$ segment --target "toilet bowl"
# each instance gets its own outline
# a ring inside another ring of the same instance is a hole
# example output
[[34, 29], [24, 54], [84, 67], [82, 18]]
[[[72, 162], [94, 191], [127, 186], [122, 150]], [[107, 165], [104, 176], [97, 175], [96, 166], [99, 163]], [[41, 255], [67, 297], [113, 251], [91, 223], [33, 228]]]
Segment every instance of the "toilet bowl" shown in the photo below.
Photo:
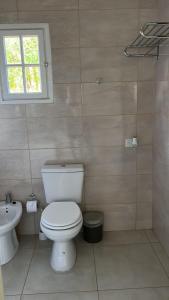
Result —
[[15, 228], [19, 222], [22, 214], [22, 206], [20, 202], [16, 201], [7, 204], [5, 203], [7, 202], [4, 201], [0, 202], [0, 265], [6, 264], [8, 262], [13, 258], [17, 251], [18, 247], [18, 242], [15, 230]]
[[51, 266], [55, 271], [60, 272], [64, 272], [70, 270], [74, 266], [76, 258], [76, 250], [73, 239], [79, 233], [82, 226], [83, 220], [81, 212], [79, 206], [75, 202], [69, 201], [55, 202], [48, 205], [44, 210], [42, 214], [40, 223], [41, 229], [48, 238], [53, 241], [52, 252], [50, 262]]

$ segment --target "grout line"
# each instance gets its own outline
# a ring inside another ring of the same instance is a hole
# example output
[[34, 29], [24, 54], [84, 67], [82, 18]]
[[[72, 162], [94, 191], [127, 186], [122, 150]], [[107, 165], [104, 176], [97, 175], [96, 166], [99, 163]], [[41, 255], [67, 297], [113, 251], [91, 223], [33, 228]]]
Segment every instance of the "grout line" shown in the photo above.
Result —
[[98, 287], [98, 283], [97, 270], [96, 265], [95, 252], [94, 245], [92, 245], [92, 250], [94, 262], [95, 274], [96, 278], [96, 282], [97, 292], [99, 290]]
[[[8, 148], [0, 149], [0, 152], [7, 151], [15, 151], [19, 150], [26, 151], [31, 150], [35, 151], [42, 150], [57, 150], [68, 149], [72, 149], [89, 148], [103, 148], [101, 149], [106, 148], [106, 149], [117, 148], [124, 148], [123, 144], [118, 144], [120, 145], [98, 145], [100, 146], [95, 145], [82, 147], [83, 146], [72, 146], [66, 147], [68, 146], [64, 147], [56, 147], [52, 148], [54, 147], [46, 148], [47, 147], [41, 148], [42, 147], [26, 149], [25, 147], [25, 149], [21, 148]], [[140, 144], [138, 147], [140, 148], [145, 147], [152, 147], [152, 144]], [[145, 174], [139, 174], [142, 175], [147, 175]], [[131, 151], [130, 149], [129, 151]], [[149, 174], [151, 174], [150, 172]]]
[[16, 9], [17, 19], [17, 23], [19, 23], [19, 13], [18, 4], [18, 0], [16, 0]]
[[[135, 160], [136, 166], [136, 204], [135, 221], [135, 230], [137, 229], [138, 213], [138, 176], [137, 176], [139, 172], [138, 165], [138, 152], [139, 148], [137, 146], [136, 148], [136, 158], [135, 156], [136, 162]], [[138, 111], [138, 81], [136, 87], [137, 91], [137, 95], [136, 110], [136, 138], [138, 138], [139, 140], [138, 133], [138, 114], [139, 116]], [[137, 78], [138, 76], [139, 69], [138, 65], [138, 61], [137, 63]], [[139, 141], [138, 142], [139, 144]]]
[[35, 242], [32, 250], [32, 254], [28, 267], [26, 275], [22, 289], [21, 294], [21, 299], [24, 291], [25, 286], [28, 276], [30, 268], [33, 258], [35, 251]]
[[97, 292], [97, 290], [78, 290], [80, 291], [76, 290], [71, 291], [73, 290], [69, 291], [63, 291], [49, 292], [51, 291], [47, 292], [43, 292], [31, 293], [27, 294], [29, 293], [22, 294], [25, 295], [31, 295], [29, 296], [34, 295], [44, 295], [51, 294], [49, 295], [64, 294], [62, 293], [66, 294], [81, 293], [88, 293]]
[[[155, 114], [151, 113], [139, 113], [136, 112], [132, 113], [125, 113], [107, 114], [97, 114], [89, 115], [91, 114], [73, 116], [71, 115], [57, 115], [49, 119], [56, 119], [60, 118], [61, 119], [81, 119], [81, 117], [86, 118], [90, 118], [108, 117], [115, 117], [120, 116], [118, 117], [135, 116], [143, 116], [145, 115], [152, 116]], [[17, 118], [8, 118], [10, 117], [4, 118], [0, 118], [2, 120], [8, 119], [13, 120], [24, 120], [26, 121], [28, 119], [39, 119], [44, 118], [43, 114], [42, 116], [28, 116], [24, 118], [21, 117]], [[81, 103], [78, 105], [82, 105]]]
[[[153, 244], [154, 243], [150, 242], [150, 246], [151, 246], [153, 252], [157, 258], [164, 272], [168, 279], [169, 279], [169, 275], [163, 265], [160, 259], [153, 246]], [[161, 245], [160, 241], [159, 244]]]
[[[37, 10], [21, 9], [17, 10], [21, 13], [25, 13], [30, 12], [28, 13], [35, 12], [33, 13], [44, 12], [66, 12], [64, 13], [69, 12], [75, 11], [75, 12], [79, 10], [80, 12], [87, 11], [95, 11], [111, 11], [113, 12], [117, 10], [123, 11], [128, 10], [133, 10], [135, 11], [139, 9], [140, 10], [145, 9], [147, 8], [132, 7], [123, 7], [125, 8], [120, 7], [104, 8], [79, 8], [79, 5], [77, 8], [59, 9], [46, 9], [40, 10], [42, 9]], [[148, 8], [147, 9], [151, 9], [152, 8]]]
[[[155, 115], [153, 113], [137, 112], [139, 113], [136, 112], [132, 113], [124, 113], [106, 114], [80, 114], [75, 116], [71, 115], [59, 115], [59, 114], [52, 117], [52, 118], [50, 116], [50, 119], [79, 119], [82, 117], [85, 119], [86, 118], [105, 117], [115, 117], [120, 116], [118, 117], [135, 116], [151, 116]], [[28, 116], [24, 118], [22, 117], [5, 117], [1, 118], [0, 116], [0, 120], [24, 120], [26, 121], [28, 119], [39, 119], [44, 118], [44, 115], [40, 115], [42, 116]], [[85, 105], [82, 100], [83, 100], [83, 96], [81, 96], [81, 104], [80, 102], [79, 106]], [[8, 148], [11, 149], [16, 149], [14, 148]], [[23, 148], [21, 149], [25, 149], [27, 148]]]
[[[84, 290], [76, 291], [78, 290], [64, 291], [49, 292], [37, 293], [26, 293], [21, 295], [21, 296], [26, 295], [30, 296], [35, 295], [48, 295], [65, 294], [82, 293], [80, 294], [85, 293], [99, 292], [114, 291], [123, 291], [136, 290], [153, 289], [165, 288], [169, 288], [169, 285], [162, 285], [158, 286], [153, 286], [147, 287], [147, 286], [131, 288], [127, 288], [117, 289], [118, 288], [113, 289], [109, 289], [93, 290]], [[11, 294], [10, 296], [12, 296]]]
[[[154, 80], [152, 79], [148, 80], [141, 79], [137, 80], [107, 80], [104, 82], [102, 82], [102, 85], [107, 84], [111, 84], [109, 83], [115, 84], [119, 84], [125, 86], [123, 85], [128, 84], [132, 85], [130, 84], [145, 83], [154, 83]], [[83, 85], [88, 84], [95, 84], [97, 85], [96, 81], [90, 81], [74, 82], [68, 81], [70, 82], [54, 82], [54, 85], [79, 85], [81, 82]], [[167, 82], [167, 80], [159, 80], [159, 82]]]
[[95, 248], [108, 247], [106, 248], [111, 247], [113, 248], [114, 247], [119, 247], [124, 246], [122, 247], [130, 246], [149, 245], [149, 242], [147, 241], [143, 242], [139, 242], [127, 243], [129, 244], [125, 243], [113, 244], [104, 244], [100, 245], [102, 244], [98, 245], [100, 244], [94, 246]]
[[[30, 175], [31, 189], [31, 193], [33, 193], [33, 182], [32, 165], [31, 161], [30, 146], [30, 141], [29, 132], [28, 121], [29, 119], [27, 115], [27, 105], [25, 106], [26, 114], [26, 132], [27, 136], [28, 148], [28, 153], [29, 159], [28, 157], [29, 163], [29, 169]], [[36, 214], [34, 214], [34, 219], [33, 217], [34, 223], [34, 231], [36, 234], [36, 227], [37, 227], [36, 225], [38, 217], [38, 215], [39, 211], [38, 210]]]

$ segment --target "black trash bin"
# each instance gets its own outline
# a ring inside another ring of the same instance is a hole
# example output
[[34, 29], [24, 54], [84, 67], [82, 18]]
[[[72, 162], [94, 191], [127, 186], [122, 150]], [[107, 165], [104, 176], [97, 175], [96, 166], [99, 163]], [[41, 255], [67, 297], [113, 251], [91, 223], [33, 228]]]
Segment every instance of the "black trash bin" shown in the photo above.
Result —
[[102, 212], [94, 211], [88, 211], [84, 213], [83, 218], [83, 234], [84, 240], [88, 242], [89, 243], [96, 243], [101, 241], [103, 236], [103, 221], [104, 219], [103, 214]]

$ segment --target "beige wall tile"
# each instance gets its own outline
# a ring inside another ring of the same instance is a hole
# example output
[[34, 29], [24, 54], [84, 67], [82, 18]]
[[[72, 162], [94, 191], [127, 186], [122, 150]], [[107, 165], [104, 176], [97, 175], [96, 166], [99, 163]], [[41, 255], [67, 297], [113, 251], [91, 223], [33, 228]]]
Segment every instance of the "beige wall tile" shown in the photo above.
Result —
[[14, 200], [18, 200], [24, 202], [25, 202], [27, 198], [32, 192], [32, 188], [31, 181], [30, 179], [24, 180], [19, 180], [11, 179], [13, 180], [4, 179], [0, 179], [0, 198], [1, 200], [5, 199], [5, 193], [10, 191], [12, 192], [12, 196]]
[[144, 81], [148, 80], [149, 81], [153, 81], [155, 78], [156, 71], [157, 65], [157, 60], [153, 57], [148, 57], [146, 58], [139, 58], [138, 61], [138, 80]]
[[53, 71], [53, 79], [54, 83], [76, 83], [80, 82], [80, 62], [79, 49], [77, 48], [66, 48], [64, 49], [53, 49], [52, 51]]
[[45, 194], [43, 184], [41, 179], [32, 179], [32, 188], [33, 192], [37, 197], [39, 201], [41, 206], [44, 207], [47, 205], [45, 198]]
[[168, 21], [169, 13], [169, 5], [167, 0], [160, 0], [159, 3], [159, 7], [160, 7], [159, 11], [160, 19], [163, 19], [164, 21]]
[[123, 145], [120, 147], [116, 146], [118, 147], [95, 147], [83, 148], [85, 167], [85, 172], [87, 176], [120, 175], [129, 175], [136, 174], [136, 153], [135, 149], [124, 149]]
[[82, 111], [83, 115], [106, 115], [125, 114], [129, 114], [136, 113], [137, 107], [137, 82], [128, 83], [118, 82], [117, 83], [113, 82], [114, 83], [101, 83], [103, 84], [91, 83], [83, 84], [83, 96]]
[[81, 139], [82, 133], [81, 119], [79, 118], [45, 118], [47, 119], [41, 118], [29, 118], [28, 122], [29, 132], [29, 138], [30, 148], [52, 148], [59, 147], [57, 148], [72, 147], [79, 147]]
[[17, 9], [16, 0], [7, 0], [5, 1], [1, 0], [0, 3], [0, 11], [6, 12], [10, 11], [8, 12], [16, 11]]
[[140, 145], [147, 144], [152, 144], [152, 126], [153, 116], [148, 114], [146, 115], [138, 115], [137, 118], [137, 133]]
[[137, 175], [137, 202], [141, 203], [144, 202], [148, 202], [152, 203], [152, 175]]
[[108, 81], [133, 81], [137, 80], [137, 59], [133, 58], [132, 60], [126, 58], [123, 53], [123, 49], [119, 47], [115, 47], [111, 48], [81, 48], [81, 62], [82, 82], [96, 82], [97, 78], [102, 78], [103, 82]]
[[84, 145], [89, 147], [90, 146], [117, 146], [124, 145], [125, 139], [136, 135], [136, 120], [134, 115], [132, 116], [124, 116], [104, 117], [106, 116], [100, 117], [85, 117], [84, 120]]
[[139, 146], [137, 150], [137, 174], [151, 174], [152, 172], [152, 146]]
[[29, 214], [24, 210], [26, 209], [24, 209], [19, 225], [17, 226], [17, 230], [18, 234], [25, 235], [30, 235], [35, 234], [35, 221], [34, 214]]
[[139, 7], [142, 8], [158, 8], [158, 0], [139, 0]]
[[137, 203], [137, 214], [136, 225], [136, 229], [148, 229], [152, 228], [152, 202], [139, 202], [141, 203]]
[[87, 177], [85, 181], [85, 203], [88, 205], [93, 204], [97, 205], [98, 204], [112, 204], [116, 203], [121, 204], [131, 203], [135, 203], [136, 199], [136, 177], [134, 176], [104, 176], [104, 177], [100, 175], [99, 177]]
[[[41, 11], [20, 12], [19, 15], [19, 21], [25, 23], [25, 22], [30, 23], [49, 23], [51, 38], [51, 44], [52, 48], [71, 47], [78, 47], [79, 43], [79, 35], [78, 16], [77, 11], [46, 11], [47, 10], [40, 12]], [[35, 2], [37, 1], [34, 1], [33, 7], [35, 7]], [[27, 2], [22, 0], [23, 3]]]
[[73, 163], [82, 162], [82, 152], [80, 148], [63, 148], [61, 149], [44, 149], [30, 150], [30, 156], [32, 173], [32, 177], [35, 178], [41, 178], [41, 169], [45, 163], [47, 164], [68, 162], [69, 163]]
[[15, 104], [11, 105], [6, 104], [4, 105], [0, 105], [0, 119], [13, 118], [25, 118], [26, 116], [26, 106], [24, 105], [13, 105]]
[[43, 1], [39, 0], [30, 0], [28, 1], [18, 0], [18, 9], [22, 11], [31, 11], [38, 10], [36, 11], [43, 10], [56, 10], [73, 9], [77, 9], [78, 7], [78, 0], [47, 0]]
[[140, 26], [143, 26], [145, 23], [150, 22], [159, 21], [158, 11], [159, 10], [155, 8], [153, 9], [139, 9], [139, 22]]
[[[168, 81], [169, 67], [168, 68], [169, 64], [169, 56], [165, 55], [169, 53], [168, 49], [168, 45], [167, 47], [161, 47], [161, 57], [159, 58], [159, 62], [158, 62], [156, 67], [157, 71], [156, 78], [156, 83], [159, 84], [160, 84], [160, 81]], [[157, 90], [158, 92], [158, 89]]]
[[143, 82], [138, 82], [138, 90], [137, 109], [138, 113], [152, 113], [154, 112], [155, 102], [155, 82], [147, 81], [141, 81]]
[[80, 45], [83, 47], [105, 47], [120, 46], [124, 46], [130, 42], [134, 38], [137, 33], [137, 24], [138, 20], [137, 15], [137, 10], [130, 9], [124, 10], [126, 9], [115, 9], [113, 10], [102, 10], [82, 11], [80, 13]]
[[29, 178], [30, 178], [30, 169], [29, 154], [28, 150], [1, 150], [0, 153], [0, 179], [12, 179], [23, 180]]
[[12, 23], [16, 23], [17, 21], [17, 12], [2, 12], [0, 9], [0, 23], [8, 23], [6, 24]]
[[81, 114], [81, 89], [80, 84], [55, 84], [54, 87], [54, 103], [50, 104], [31, 104], [27, 105], [27, 113], [28, 117], [44, 117], [48, 116], [52, 117], [61, 116], [80, 116]]
[[86, 209], [89, 210], [99, 210], [103, 212], [104, 214], [104, 230], [106, 231], [119, 230], [130, 230], [135, 229], [136, 208], [136, 204], [113, 204], [107, 205], [103, 204], [95, 205], [90, 204], [86, 205]]
[[0, 149], [24, 149], [28, 147], [27, 134], [26, 127], [26, 123], [25, 119], [0, 119]]
[[105, 1], [99, 0], [79, 0], [79, 5], [80, 9], [106, 9], [123, 8], [137, 8], [138, 6], [138, 2], [139, 0], [104, 0]]

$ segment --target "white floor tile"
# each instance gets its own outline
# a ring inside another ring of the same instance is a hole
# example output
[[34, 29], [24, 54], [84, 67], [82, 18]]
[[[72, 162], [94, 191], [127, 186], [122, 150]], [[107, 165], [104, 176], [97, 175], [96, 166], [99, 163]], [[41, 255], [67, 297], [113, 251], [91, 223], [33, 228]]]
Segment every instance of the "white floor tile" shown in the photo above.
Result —
[[164, 271], [160, 263], [153, 250], [149, 244], [140, 244], [138, 245], [112, 246], [95, 247], [95, 255], [98, 286], [99, 290], [112, 289], [138, 288], [147, 287], [154, 287], [165, 286], [169, 285], [169, 280]]
[[2, 267], [2, 271], [4, 284], [5, 294], [8, 295], [16, 295], [21, 294], [24, 284], [27, 274], [29, 265], [32, 255], [32, 250], [30, 249], [20, 249], [17, 253], [15, 257], [7, 264]]
[[108, 291], [100, 292], [99, 295], [99, 300], [168, 300], [169, 298], [169, 288], [149, 288], [145, 289], [141, 289], [117, 291]]
[[69, 272], [63, 273], [57, 273], [53, 271], [50, 265], [50, 261], [51, 249], [45, 248], [36, 250], [31, 265], [26, 283], [24, 291], [25, 294], [49, 292], [54, 293], [60, 291], [91, 291], [96, 290], [96, 280], [94, 263], [94, 259], [92, 249], [90, 246], [78, 246], [76, 266]]

